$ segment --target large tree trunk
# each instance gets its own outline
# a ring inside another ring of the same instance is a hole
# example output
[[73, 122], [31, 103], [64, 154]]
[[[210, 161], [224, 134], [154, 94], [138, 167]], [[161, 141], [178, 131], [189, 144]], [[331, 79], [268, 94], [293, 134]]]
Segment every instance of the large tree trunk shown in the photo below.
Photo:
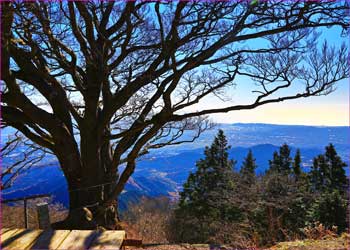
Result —
[[110, 195], [115, 186], [118, 176], [116, 171], [112, 172], [112, 159], [111, 147], [109, 142], [100, 143], [94, 139], [94, 134], [90, 131], [89, 135], [82, 136], [81, 145], [81, 158], [82, 166], [78, 172], [67, 171], [67, 169], [79, 169], [78, 163], [65, 160], [60, 160], [61, 167], [64, 171], [68, 185], [69, 197], [69, 214], [65, 220], [51, 225], [56, 229], [95, 229], [98, 227], [103, 227], [107, 229], [120, 229], [119, 223], [117, 197], [114, 198], [112, 202], [106, 202], [110, 199]]
[[[95, 229], [98, 227], [103, 227], [107, 229], [116, 229], [120, 228], [119, 225], [118, 209], [117, 196], [112, 202], [106, 203], [112, 188], [115, 186], [110, 183], [117, 180], [110, 175], [109, 177], [104, 179], [109, 184], [102, 184], [105, 183], [102, 179], [97, 178], [93, 181], [87, 182], [77, 182], [76, 180], [67, 178], [69, 195], [69, 213], [67, 217], [64, 221], [53, 224], [53, 228], [58, 229]], [[94, 173], [92, 173], [93, 177]]]
[[[87, 191], [83, 188], [80, 190], [69, 190], [74, 192], [80, 198], [72, 201], [72, 196], [70, 193], [70, 204], [69, 213], [66, 219], [62, 221], [52, 224], [53, 229], [97, 229], [98, 227], [102, 227], [106, 229], [120, 229], [118, 213], [117, 200], [113, 202], [108, 204], [104, 204], [104, 200], [99, 198], [105, 194], [103, 188], [97, 188], [93, 191]], [[96, 203], [91, 203], [92, 199], [96, 201]]]

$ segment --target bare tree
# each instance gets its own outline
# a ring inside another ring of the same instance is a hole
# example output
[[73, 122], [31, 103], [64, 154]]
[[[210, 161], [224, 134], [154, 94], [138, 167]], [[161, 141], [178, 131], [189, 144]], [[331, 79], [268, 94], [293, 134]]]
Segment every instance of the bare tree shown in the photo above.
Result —
[[[209, 114], [254, 108], [265, 104], [330, 93], [338, 80], [346, 78], [349, 71], [347, 60], [347, 47], [332, 48], [326, 44], [322, 47], [318, 46], [316, 27], [341, 26], [345, 32], [350, 21], [347, 12], [350, 6], [345, 2], [260, 1], [204, 2], [133, 1], [126, 2], [101, 1], [77, 2], [19, 2], [1, 2], [2, 12], [2, 66], [2, 117], [4, 124], [14, 127], [30, 140], [56, 155], [67, 181], [70, 195], [70, 213], [65, 221], [54, 226], [62, 228], [92, 228], [98, 225], [113, 229], [117, 223], [116, 199], [122, 191], [126, 182], [135, 170], [135, 159], [152, 149], [193, 140], [210, 125], [207, 118]], [[247, 84], [239, 81], [239, 76], [250, 77], [255, 84], [251, 84], [253, 102], [202, 109], [197, 106], [211, 95], [222, 99], [226, 91], [231, 91], [230, 85]], [[187, 130], [192, 131], [193, 139], [182, 136]]]
[[43, 148], [38, 146], [34, 143], [24, 137], [18, 131], [13, 134], [7, 136], [5, 142], [1, 147], [1, 153], [0, 155], [1, 159], [6, 159], [6, 161], [2, 162], [1, 175], [1, 183], [0, 190], [7, 189], [11, 187], [16, 179], [23, 173], [31, 169], [31, 167], [39, 165], [41, 161], [46, 155], [47, 151]]

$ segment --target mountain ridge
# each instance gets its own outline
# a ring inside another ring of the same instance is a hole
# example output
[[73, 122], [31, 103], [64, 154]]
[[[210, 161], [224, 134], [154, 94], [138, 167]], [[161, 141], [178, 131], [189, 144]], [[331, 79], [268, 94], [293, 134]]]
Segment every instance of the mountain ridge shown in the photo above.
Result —
[[[213, 139], [219, 128], [224, 130], [229, 143], [232, 147], [229, 152], [230, 157], [237, 160], [236, 170], [238, 170], [249, 149], [252, 149], [254, 156], [257, 160], [258, 173], [264, 172], [268, 166], [268, 160], [272, 158], [272, 154], [284, 143], [288, 143], [291, 147], [293, 157], [296, 149], [300, 147], [303, 164], [303, 168], [307, 171], [312, 163], [312, 158], [324, 151], [324, 147], [330, 143], [334, 143], [340, 156], [347, 162], [350, 150], [349, 135], [349, 128], [344, 126], [328, 127], [316, 127], [304, 125], [282, 125], [259, 123], [237, 123], [233, 124], [219, 124], [213, 129], [204, 132], [198, 140], [194, 143], [152, 151], [148, 156], [143, 158], [137, 163], [137, 167], [131, 179], [127, 184], [121, 198], [121, 207], [126, 208], [128, 202], [137, 201], [140, 196], [152, 196], [169, 195], [180, 190], [190, 171], [195, 171], [195, 164], [203, 155], [204, 147], [211, 144]], [[59, 169], [58, 163], [53, 157], [49, 157], [37, 167], [17, 179], [12, 188], [3, 192], [3, 199], [34, 194], [40, 192], [51, 192], [54, 196], [54, 201], [68, 205], [67, 187], [63, 174]], [[3, 159], [3, 163], [8, 163], [14, 160], [10, 158]], [[50, 164], [50, 171], [46, 168]]]

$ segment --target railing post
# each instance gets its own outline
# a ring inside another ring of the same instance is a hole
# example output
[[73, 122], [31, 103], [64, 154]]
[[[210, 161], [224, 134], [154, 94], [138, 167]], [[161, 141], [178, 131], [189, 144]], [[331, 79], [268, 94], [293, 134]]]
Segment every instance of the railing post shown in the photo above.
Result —
[[24, 226], [27, 230], [28, 226], [28, 216], [27, 203], [27, 199], [22, 200], [24, 201]]
[[39, 203], [35, 206], [37, 207], [37, 212], [39, 225], [39, 229], [46, 229], [50, 228], [50, 222], [49, 211], [48, 204], [46, 203]]
[[[1, 203], [7, 203], [21, 201], [23, 200], [24, 206], [24, 227], [27, 229], [29, 226], [28, 217], [28, 210], [27, 201], [33, 199], [46, 197], [50, 197], [52, 195], [46, 194], [36, 194], [38, 195], [34, 195], [25, 197], [16, 198], [12, 199], [1, 200]], [[43, 215], [43, 218], [48, 218], [42, 220], [46, 221], [48, 222], [42, 222], [45, 223], [41, 225], [46, 225], [46, 224], [50, 226], [49, 215], [48, 211], [48, 207], [46, 208], [47, 212], [46, 213], [47, 215]], [[43, 209], [45, 210], [45, 208]], [[45, 214], [45, 212], [43, 213]]]

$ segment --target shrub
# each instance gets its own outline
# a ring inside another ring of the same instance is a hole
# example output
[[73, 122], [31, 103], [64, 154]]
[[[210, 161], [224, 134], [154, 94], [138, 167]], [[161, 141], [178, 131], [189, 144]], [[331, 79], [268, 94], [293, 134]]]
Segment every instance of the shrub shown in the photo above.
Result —
[[332, 237], [337, 237], [337, 227], [335, 226], [333, 226], [329, 228], [325, 227], [322, 223], [318, 222], [316, 222], [312, 225], [308, 226], [303, 229], [304, 235], [305, 233], [306, 238], [311, 239], [317, 240]]
[[168, 233], [170, 217], [172, 212], [170, 203], [169, 199], [165, 197], [153, 198], [148, 198], [144, 197], [137, 203], [129, 203], [128, 210], [121, 215], [122, 219], [125, 223], [125, 227], [129, 237], [141, 238], [144, 243], [168, 243], [168, 239], [169, 237]]

